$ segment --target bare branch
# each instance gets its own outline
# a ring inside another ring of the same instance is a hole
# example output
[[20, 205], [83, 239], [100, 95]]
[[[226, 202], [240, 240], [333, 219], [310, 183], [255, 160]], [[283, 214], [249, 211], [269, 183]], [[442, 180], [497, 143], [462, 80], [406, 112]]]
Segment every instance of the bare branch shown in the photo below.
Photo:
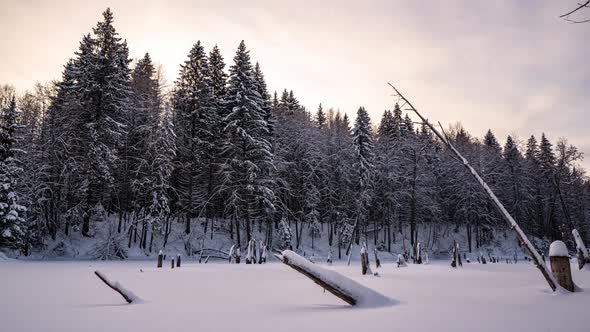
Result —
[[569, 12], [559, 16], [560, 18], [564, 18], [582, 9], [583, 8], [588, 7], [589, 3], [590, 5], [590, 0], [589, 0], [584, 3], [580, 4], [579, 2], [578, 4], [579, 6]]

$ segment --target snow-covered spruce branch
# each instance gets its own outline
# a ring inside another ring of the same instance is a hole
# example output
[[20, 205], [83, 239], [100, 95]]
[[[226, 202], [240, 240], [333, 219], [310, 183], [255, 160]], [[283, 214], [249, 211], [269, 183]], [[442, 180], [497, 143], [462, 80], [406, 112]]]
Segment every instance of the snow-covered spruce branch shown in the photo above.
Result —
[[496, 208], [510, 226], [516, 233], [520, 241], [525, 247], [532, 258], [534, 263], [541, 273], [553, 291], [556, 291], [558, 285], [552, 273], [548, 270], [546, 265], [542, 263], [542, 258], [514, 219], [508, 212], [487, 184], [470, 164], [452, 144], [447, 137], [442, 135], [427, 119], [422, 116], [409, 100], [404, 97], [392, 84], [388, 82], [399, 98], [401, 98], [410, 108], [430, 129], [441, 141], [461, 162], [469, 171], [488, 195]]

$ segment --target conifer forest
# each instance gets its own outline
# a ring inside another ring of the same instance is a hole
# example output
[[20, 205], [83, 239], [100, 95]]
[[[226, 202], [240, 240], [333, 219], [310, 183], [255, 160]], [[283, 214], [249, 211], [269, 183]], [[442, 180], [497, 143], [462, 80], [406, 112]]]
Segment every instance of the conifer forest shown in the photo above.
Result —
[[[251, 44], [237, 29], [231, 33], [236, 40], [231, 54], [207, 38], [194, 37], [177, 72], [171, 72], [152, 51], [138, 56], [120, 23], [137, 18], [119, 14], [115, 5], [94, 14], [96, 23], [84, 22], [91, 29], [80, 31], [77, 49], [61, 62], [60, 76], [23, 88], [0, 74], [0, 286], [0, 331], [101, 331], [158, 331], [175, 326], [174, 331], [190, 331], [200, 326], [207, 331], [305, 331], [398, 328], [405, 331], [487, 330], [491, 331], [588, 330], [582, 309], [590, 303], [582, 291], [590, 285], [590, 255], [584, 244], [590, 243], [590, 179], [584, 167], [584, 142], [573, 128], [571, 141], [546, 123], [588, 123], [585, 119], [568, 118], [568, 110], [531, 113], [524, 128], [511, 118], [484, 131], [469, 129], [458, 113], [441, 112], [415, 88], [425, 81], [374, 75], [388, 101], [377, 110], [368, 99], [360, 98], [352, 110], [329, 101], [310, 105], [308, 94], [288, 86], [275, 86], [275, 73], [264, 67], [270, 53], [257, 53], [258, 41]], [[590, 3], [567, 3], [550, 13], [554, 24], [584, 32]], [[281, 59], [286, 67], [304, 72], [305, 48], [292, 46], [292, 58]], [[254, 5], [244, 14], [262, 20], [271, 15]], [[288, 33], [262, 31], [271, 46]], [[502, 91], [519, 88], [516, 83], [487, 92], [502, 100]], [[530, 109], [530, 105], [515, 104], [515, 118]], [[552, 80], [539, 73], [543, 84], [565, 84], [562, 78]], [[472, 66], [496, 66], [465, 59], [466, 72]], [[469, 21], [472, 26], [486, 26], [495, 8], [480, 23]], [[410, 49], [412, 43], [395, 45], [400, 53]], [[295, 319], [294, 312], [305, 312], [309, 320]], [[452, 3], [453, 8], [488, 5]], [[419, 15], [441, 17], [428, 8]], [[587, 104], [588, 93], [575, 99]], [[349, 60], [363, 68], [364, 59]], [[587, 54], [588, 47], [580, 46], [579, 54]], [[528, 7], [503, 3], [498, 7]], [[366, 310], [342, 310], [350, 305]], [[11, 22], [5, 11], [0, 21]], [[432, 58], [441, 55], [433, 45]], [[17, 8], [16, 2], [0, 8]]]

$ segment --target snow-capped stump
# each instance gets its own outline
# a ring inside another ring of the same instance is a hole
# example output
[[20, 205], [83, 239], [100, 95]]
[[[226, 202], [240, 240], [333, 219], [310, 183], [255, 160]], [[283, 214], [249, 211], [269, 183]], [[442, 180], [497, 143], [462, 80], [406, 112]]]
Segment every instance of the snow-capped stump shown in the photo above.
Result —
[[374, 253], [376, 268], [380, 268], [381, 266], [380, 258], [379, 257], [377, 247], [374, 247]]
[[398, 254], [397, 261], [397, 266], [398, 268], [403, 267], [407, 267], [407, 265], [404, 256], [402, 254]]
[[566, 246], [563, 242], [558, 240], [553, 242], [550, 246], [549, 250], [551, 270], [558, 284], [571, 292], [575, 291], [574, 290], [574, 286], [572, 278], [569, 258], [568, 251]]
[[416, 264], [422, 264], [422, 258], [420, 244], [419, 242], [416, 242], [413, 248], [413, 263]]
[[463, 267], [462, 266], [461, 256], [459, 250], [459, 245], [457, 241], [455, 240], [453, 245], [452, 254], [452, 260], [451, 265], [454, 269], [455, 268], [459, 266]]
[[97, 270], [93, 273], [108, 286], [112, 289], [121, 295], [129, 304], [141, 302], [140, 298], [132, 292], [128, 290], [122, 285], [116, 281], [114, 282], [110, 280], [100, 271]]
[[356, 282], [334, 271], [325, 269], [317, 265], [310, 262], [305, 258], [290, 250], [286, 250], [279, 254], [274, 254], [277, 258], [285, 264], [304, 275], [334, 295], [351, 305], [362, 307], [375, 307], [388, 306], [393, 304], [392, 300], [379, 293]]
[[261, 264], [266, 263], [267, 257], [267, 246], [261, 241], [260, 240], [259, 247], [259, 258], [258, 263]]
[[578, 264], [580, 270], [583, 268], [586, 263], [590, 263], [590, 256], [586, 247], [579, 233], [575, 228], [572, 232], [574, 239], [576, 243], [576, 249]]
[[363, 242], [360, 253], [361, 263], [361, 269], [362, 275], [371, 274], [372, 274], [371, 268], [370, 267], [370, 263], [369, 259], [368, 250], [365, 242]]
[[245, 261], [246, 264], [256, 264], [256, 241], [253, 239], [251, 239], [248, 244], [247, 249], [247, 251]]

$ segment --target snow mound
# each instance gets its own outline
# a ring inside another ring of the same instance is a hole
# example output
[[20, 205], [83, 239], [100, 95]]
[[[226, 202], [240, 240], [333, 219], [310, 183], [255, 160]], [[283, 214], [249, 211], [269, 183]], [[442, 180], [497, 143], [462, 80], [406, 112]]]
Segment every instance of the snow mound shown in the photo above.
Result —
[[282, 254], [287, 259], [289, 263], [320, 277], [323, 281], [339, 289], [356, 300], [356, 307], [370, 308], [388, 306], [393, 305], [395, 302], [389, 298], [371, 289], [364, 286], [353, 280], [348, 278], [337, 272], [320, 267], [294, 252], [286, 249]]
[[567, 248], [564, 242], [558, 240], [551, 243], [549, 250], [549, 256], [556, 257], [567, 257], [569, 256]]
[[9, 259], [4, 253], [0, 251], [0, 261], [8, 261]]

